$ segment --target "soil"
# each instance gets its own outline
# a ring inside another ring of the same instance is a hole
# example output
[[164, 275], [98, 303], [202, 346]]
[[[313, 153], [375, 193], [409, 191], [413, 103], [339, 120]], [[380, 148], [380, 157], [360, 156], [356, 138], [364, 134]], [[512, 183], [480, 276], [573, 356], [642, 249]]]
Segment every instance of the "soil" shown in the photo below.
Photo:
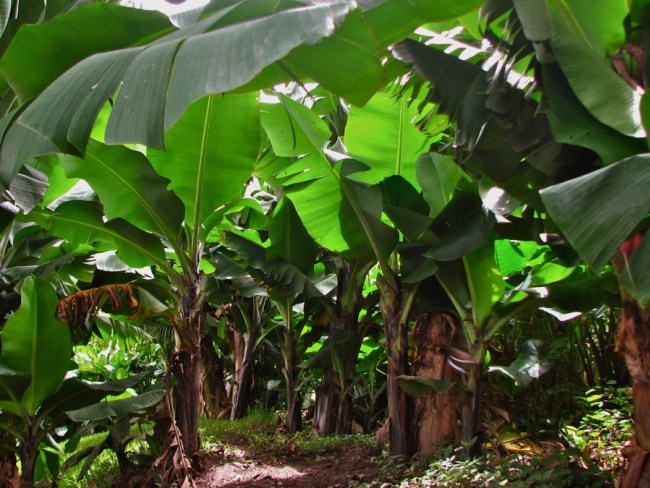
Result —
[[[221, 452], [204, 456], [204, 470], [196, 479], [197, 488], [273, 487], [345, 488], [363, 486], [380, 486], [383, 482], [390, 481], [373, 459], [373, 451], [369, 448], [355, 446], [347, 449], [330, 452], [324, 455], [306, 456], [302, 454], [289, 452], [279, 457], [277, 453], [259, 454], [253, 457], [245, 450], [236, 449], [225, 456]], [[382, 478], [382, 482], [377, 481]]]

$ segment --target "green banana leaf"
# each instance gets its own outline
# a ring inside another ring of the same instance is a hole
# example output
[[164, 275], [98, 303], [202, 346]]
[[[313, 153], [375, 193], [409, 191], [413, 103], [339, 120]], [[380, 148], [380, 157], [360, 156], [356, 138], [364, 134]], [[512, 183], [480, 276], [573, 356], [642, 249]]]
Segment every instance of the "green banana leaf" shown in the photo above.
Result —
[[354, 178], [369, 184], [376, 184], [388, 176], [397, 174], [402, 176], [411, 183], [416, 182], [416, 163], [420, 154], [428, 152], [428, 136], [417, 129], [413, 122], [418, 116], [418, 109], [415, 103], [409, 105], [405, 96], [395, 98], [384, 92], [380, 92], [361, 108], [352, 107], [349, 112], [344, 141], [350, 156], [372, 166], [372, 171], [361, 173]]
[[550, 216], [582, 258], [597, 271], [602, 269], [614, 254], [618, 247], [630, 234], [650, 210], [650, 194], [647, 190], [650, 180], [650, 154], [639, 154], [599, 170], [541, 190], [541, 196]]
[[32, 277], [27, 277], [21, 287], [21, 304], [17, 311], [9, 318], [4, 326], [0, 337], [2, 341], [2, 350], [0, 354], [0, 363], [3, 367], [29, 375], [29, 384], [20, 398], [20, 402], [27, 413], [32, 416], [36, 414], [46, 398], [56, 392], [61, 385], [68, 370], [72, 354], [72, 343], [67, 325], [56, 319], [54, 314], [58, 300], [51, 286]]
[[[253, 169], [259, 150], [260, 143], [259, 106], [255, 93], [206, 97], [190, 106], [187, 111], [169, 131], [166, 135], [166, 151], [149, 150], [147, 155], [157, 173], [170, 180], [169, 189], [181, 199], [185, 207], [185, 221], [194, 229], [198, 229], [215, 210], [240, 194]], [[210, 230], [205, 228], [204, 234]]]
[[345, 159], [338, 161], [330, 160], [323, 147], [329, 136], [329, 129], [316, 113], [285, 96], [281, 96], [281, 105], [271, 106], [265, 111], [269, 118], [263, 112], [262, 119], [272, 145], [282, 155], [296, 155], [309, 151], [308, 155], [297, 159], [278, 176], [284, 186], [285, 193], [293, 203], [307, 231], [317, 243], [334, 252], [340, 253], [348, 258], [379, 259], [388, 255], [395, 245], [396, 237], [394, 230], [381, 222], [382, 195], [380, 189], [366, 186], [351, 180], [349, 176], [369, 168], [354, 160]]
[[115, 219], [109, 222], [104, 223], [101, 206], [94, 202], [80, 201], [71, 201], [59, 205], [54, 212], [36, 211], [29, 214], [53, 235], [62, 238], [72, 243], [93, 245], [97, 252], [116, 250], [120, 261], [133, 268], [139, 268], [154, 264], [161, 266], [166, 266], [164, 249], [160, 239], [133, 226], [123, 219]]
[[77, 422], [109, 419], [117, 419], [139, 412], [146, 410], [158, 404], [164, 396], [165, 392], [163, 389], [158, 389], [149, 391], [127, 398], [116, 400], [100, 402], [80, 409], [65, 412], [70, 419]]
[[165, 237], [172, 243], [177, 240], [184, 214], [183, 204], [178, 197], [167, 189], [169, 181], [156, 173], [147, 158], [139, 152], [122, 147], [107, 146], [95, 141], [89, 143], [86, 160], [71, 156], [61, 157], [67, 177], [84, 178], [97, 193], [109, 220], [120, 218], [144, 230]]

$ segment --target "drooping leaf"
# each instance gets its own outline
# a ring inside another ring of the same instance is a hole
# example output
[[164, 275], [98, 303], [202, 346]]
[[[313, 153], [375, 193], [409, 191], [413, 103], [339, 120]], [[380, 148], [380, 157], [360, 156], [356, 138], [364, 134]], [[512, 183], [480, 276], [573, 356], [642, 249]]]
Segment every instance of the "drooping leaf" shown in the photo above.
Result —
[[94, 53], [125, 48], [165, 29], [171, 29], [171, 25], [165, 15], [158, 12], [123, 7], [113, 4], [99, 2], [86, 4], [67, 13], [57, 16], [48, 22], [24, 26], [16, 36], [0, 62], [0, 71], [6, 78], [22, 102], [35, 97], [49, 84], [74, 65]]
[[393, 55], [398, 59], [406, 63], [419, 75], [424, 79], [432, 83], [432, 97], [434, 101], [440, 104], [441, 111], [449, 115], [457, 121], [456, 142], [461, 145], [467, 145], [468, 149], [472, 149], [488, 119], [488, 112], [486, 105], [488, 86], [487, 74], [480, 67], [443, 52], [410, 39], [406, 39], [395, 44], [392, 48]]
[[55, 394], [50, 396], [43, 404], [43, 409], [52, 412], [57, 412], [81, 409], [99, 402], [108, 396], [120, 394], [128, 389], [136, 386], [145, 378], [151, 375], [152, 371], [144, 371], [144, 372], [132, 375], [124, 379], [111, 381], [100, 383], [93, 383], [81, 380], [77, 378], [69, 378], [64, 381], [61, 387]]
[[532, 339], [525, 341], [516, 359], [508, 366], [490, 366], [488, 371], [502, 374], [514, 381], [516, 386], [521, 387], [526, 387], [533, 381], [549, 371], [557, 361], [567, 345], [566, 340], [559, 340], [548, 346], [538, 339]]
[[177, 121], [191, 103], [207, 95], [225, 92], [243, 86], [266, 67], [284, 57], [293, 49], [302, 44], [315, 44], [324, 37], [332, 34], [337, 26], [351, 10], [348, 2], [338, 2], [284, 10], [264, 17], [254, 18], [210, 32], [189, 38], [180, 48], [176, 56], [170, 77], [165, 120], [165, 127], [169, 128]]
[[437, 153], [431, 153], [419, 157], [417, 164], [417, 179], [419, 184], [422, 189], [423, 196], [429, 207], [429, 217], [436, 218], [451, 199], [458, 183], [463, 176], [462, 170], [449, 158]]
[[639, 111], [640, 95], [623, 81], [607, 63], [579, 37], [579, 33], [567, 26], [566, 22], [556, 14], [552, 17], [556, 35], [551, 42], [553, 53], [575, 94], [582, 103], [596, 119], [626, 135], [634, 137], [645, 137], [645, 131], [642, 126]]
[[84, 243], [95, 244], [97, 251], [116, 249], [120, 260], [134, 268], [139, 268], [153, 264], [164, 265], [165, 261], [164, 250], [160, 239], [137, 228], [122, 219], [117, 219], [104, 223], [102, 217], [101, 209], [95, 202], [71, 201], [60, 205], [52, 215], [44, 215], [44, 224], [53, 235], [64, 238], [73, 243]]
[[118, 419], [138, 412], [142, 412], [153, 407], [158, 404], [163, 397], [165, 393], [163, 389], [158, 389], [145, 392], [138, 395], [122, 399], [109, 401], [105, 401], [76, 410], [68, 411], [65, 413], [70, 419], [77, 422], [108, 419]]
[[144, 230], [164, 236], [172, 241], [176, 240], [184, 214], [183, 205], [179, 198], [167, 189], [168, 181], [155, 173], [150, 163], [141, 153], [122, 147], [106, 146], [92, 140], [89, 146], [86, 160], [68, 156], [62, 159], [67, 176], [85, 179], [97, 193], [103, 205], [106, 216], [110, 219], [121, 218]]
[[625, 239], [650, 209], [650, 193], [646, 191], [650, 182], [650, 154], [639, 154], [602, 169], [542, 190], [541, 197], [551, 217], [583, 259], [596, 270], [600, 270], [612, 256], [621, 242]]
[[270, 261], [278, 257], [292, 264], [305, 274], [313, 265], [316, 257], [317, 249], [316, 244], [305, 229], [290, 200], [284, 198], [279, 203], [274, 212], [273, 219], [269, 231], [269, 236], [271, 243], [266, 252], [266, 260]]
[[7, 321], [2, 331], [2, 350], [0, 354], [0, 363], [8, 368], [29, 374], [31, 383], [21, 398], [22, 405], [29, 414], [34, 415], [48, 396], [56, 392], [61, 385], [69, 366], [69, 362], [72, 356], [72, 346], [69, 329], [66, 325], [55, 318], [54, 313], [58, 299], [49, 284], [28, 276], [23, 283], [21, 289], [21, 306]]
[[480, 198], [476, 194], [464, 191], [458, 191], [450, 203], [438, 216], [432, 224], [432, 230], [440, 239], [425, 256], [434, 258], [439, 261], [448, 261], [460, 258], [477, 249], [485, 242], [494, 227], [495, 221], [495, 216], [484, 207]]
[[586, 147], [596, 152], [606, 165], [646, 150], [646, 145], [642, 139], [627, 136], [596, 119], [578, 99], [557, 64], [544, 64], [541, 68], [544, 87], [544, 94], [550, 105], [548, 113], [549, 122], [555, 138], [559, 142]]

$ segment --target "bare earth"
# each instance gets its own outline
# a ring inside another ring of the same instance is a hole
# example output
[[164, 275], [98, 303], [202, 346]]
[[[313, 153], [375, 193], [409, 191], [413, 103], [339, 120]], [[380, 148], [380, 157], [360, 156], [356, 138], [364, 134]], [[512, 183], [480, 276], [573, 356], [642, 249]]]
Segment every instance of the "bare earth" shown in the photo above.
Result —
[[370, 448], [352, 447], [349, 449], [323, 457], [311, 458], [289, 454], [281, 458], [266, 458], [262, 456], [249, 459], [244, 451], [237, 451], [224, 460], [222, 455], [206, 456], [205, 463], [206, 469], [196, 480], [197, 488], [271, 487], [345, 488], [358, 486], [362, 483], [366, 486], [381, 476], [379, 468], [371, 459], [372, 455]]

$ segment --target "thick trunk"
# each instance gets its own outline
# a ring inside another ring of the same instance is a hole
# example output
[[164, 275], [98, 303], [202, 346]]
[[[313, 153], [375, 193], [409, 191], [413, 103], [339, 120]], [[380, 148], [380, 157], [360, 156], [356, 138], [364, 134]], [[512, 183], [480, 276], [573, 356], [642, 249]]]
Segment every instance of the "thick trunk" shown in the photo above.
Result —
[[339, 392], [340, 386], [338, 380], [338, 375], [333, 367], [328, 367], [323, 370], [323, 378], [316, 392], [316, 402], [313, 425], [314, 432], [319, 436], [327, 436], [335, 433], [337, 426], [337, 419]]
[[232, 353], [233, 351], [234, 372], [232, 385], [230, 399], [233, 406], [239, 393], [241, 380], [241, 372], [244, 359], [245, 345], [244, 335], [235, 329], [233, 331], [233, 346]]
[[212, 418], [218, 418], [220, 412], [227, 407], [228, 401], [225, 387], [223, 362], [216, 352], [214, 346], [212, 339], [208, 336], [204, 336], [201, 341], [202, 371], [202, 391], [204, 410], [207, 417]]
[[389, 440], [390, 452], [392, 456], [409, 459], [412, 453], [412, 442], [410, 430], [412, 415], [412, 399], [400, 388], [397, 377], [409, 374], [408, 359], [407, 324], [402, 321], [402, 314], [403, 310], [399, 289], [380, 276], [376, 282], [381, 292], [380, 306], [382, 310], [388, 355], [387, 402], [388, 406]]
[[172, 360], [172, 369], [176, 382], [174, 390], [175, 412], [176, 423], [182, 439], [184, 453], [191, 461], [196, 469], [199, 464], [199, 451], [200, 447], [199, 436], [199, 416], [201, 401], [201, 349], [199, 344], [190, 351], [180, 350], [174, 353]]
[[[415, 352], [415, 358], [412, 369], [415, 376], [458, 383], [461, 379], [458, 373], [449, 363], [450, 351], [456, 344], [458, 334], [454, 318], [449, 315], [440, 313], [424, 313], [417, 319], [412, 335]], [[414, 420], [419, 454], [427, 454], [438, 450], [445, 441], [459, 442], [460, 438], [459, 422], [462, 408], [462, 394], [457, 387], [445, 392], [439, 393], [432, 392], [423, 398], [415, 399], [415, 413]]]
[[621, 474], [620, 488], [645, 487], [650, 486], [650, 376], [648, 372], [650, 368], [650, 310], [641, 308], [633, 299], [627, 297], [624, 302], [623, 312], [621, 316], [617, 338], [617, 351], [623, 355], [627, 367], [633, 381], [634, 417], [634, 431], [635, 435], [630, 446], [623, 449], [623, 454], [627, 461], [627, 465]]
[[37, 443], [34, 438], [27, 436], [21, 448], [20, 455], [21, 467], [20, 488], [34, 488], [34, 479], [36, 462], [38, 457], [38, 450]]
[[287, 431], [291, 434], [301, 431], [301, 403], [299, 397], [299, 393], [296, 388], [298, 375], [297, 362], [296, 339], [293, 327], [293, 323], [289, 320], [284, 329], [284, 336], [285, 345], [283, 353], [284, 357], [284, 371], [287, 401]]
[[244, 336], [245, 343], [242, 362], [238, 377], [239, 382], [236, 395], [233, 400], [230, 419], [233, 420], [237, 418], [241, 418], [246, 412], [251, 389], [253, 383], [254, 369], [254, 355], [255, 345], [259, 337], [260, 328], [258, 327], [253, 329]]
[[[619, 488], [650, 487], [650, 307], [642, 307], [624, 287], [619, 280], [623, 309], [620, 319], [616, 342], [616, 351], [622, 355], [633, 384], [634, 437], [629, 445], [622, 450], [626, 464], [620, 475]], [[621, 245], [617, 254], [613, 260], [614, 267], [619, 276], [626, 272], [630, 257], [638, 248], [645, 237], [639, 234]]]
[[479, 456], [481, 449], [481, 445], [478, 439], [480, 415], [481, 380], [481, 369], [482, 361], [478, 364], [469, 364], [467, 377], [466, 390], [463, 395], [462, 417], [461, 442], [463, 443], [465, 455], [469, 458]]
[[179, 341], [176, 350], [170, 359], [170, 367], [176, 381], [173, 394], [174, 404], [174, 415], [177, 427], [180, 434], [182, 445], [181, 453], [190, 460], [195, 469], [200, 468], [200, 462], [199, 417], [202, 406], [202, 380], [201, 375], [202, 355], [201, 345], [203, 334], [203, 326], [205, 318], [203, 304], [205, 297], [203, 290], [203, 281], [200, 277], [195, 284], [183, 307], [180, 323], [181, 327], [177, 330]]

